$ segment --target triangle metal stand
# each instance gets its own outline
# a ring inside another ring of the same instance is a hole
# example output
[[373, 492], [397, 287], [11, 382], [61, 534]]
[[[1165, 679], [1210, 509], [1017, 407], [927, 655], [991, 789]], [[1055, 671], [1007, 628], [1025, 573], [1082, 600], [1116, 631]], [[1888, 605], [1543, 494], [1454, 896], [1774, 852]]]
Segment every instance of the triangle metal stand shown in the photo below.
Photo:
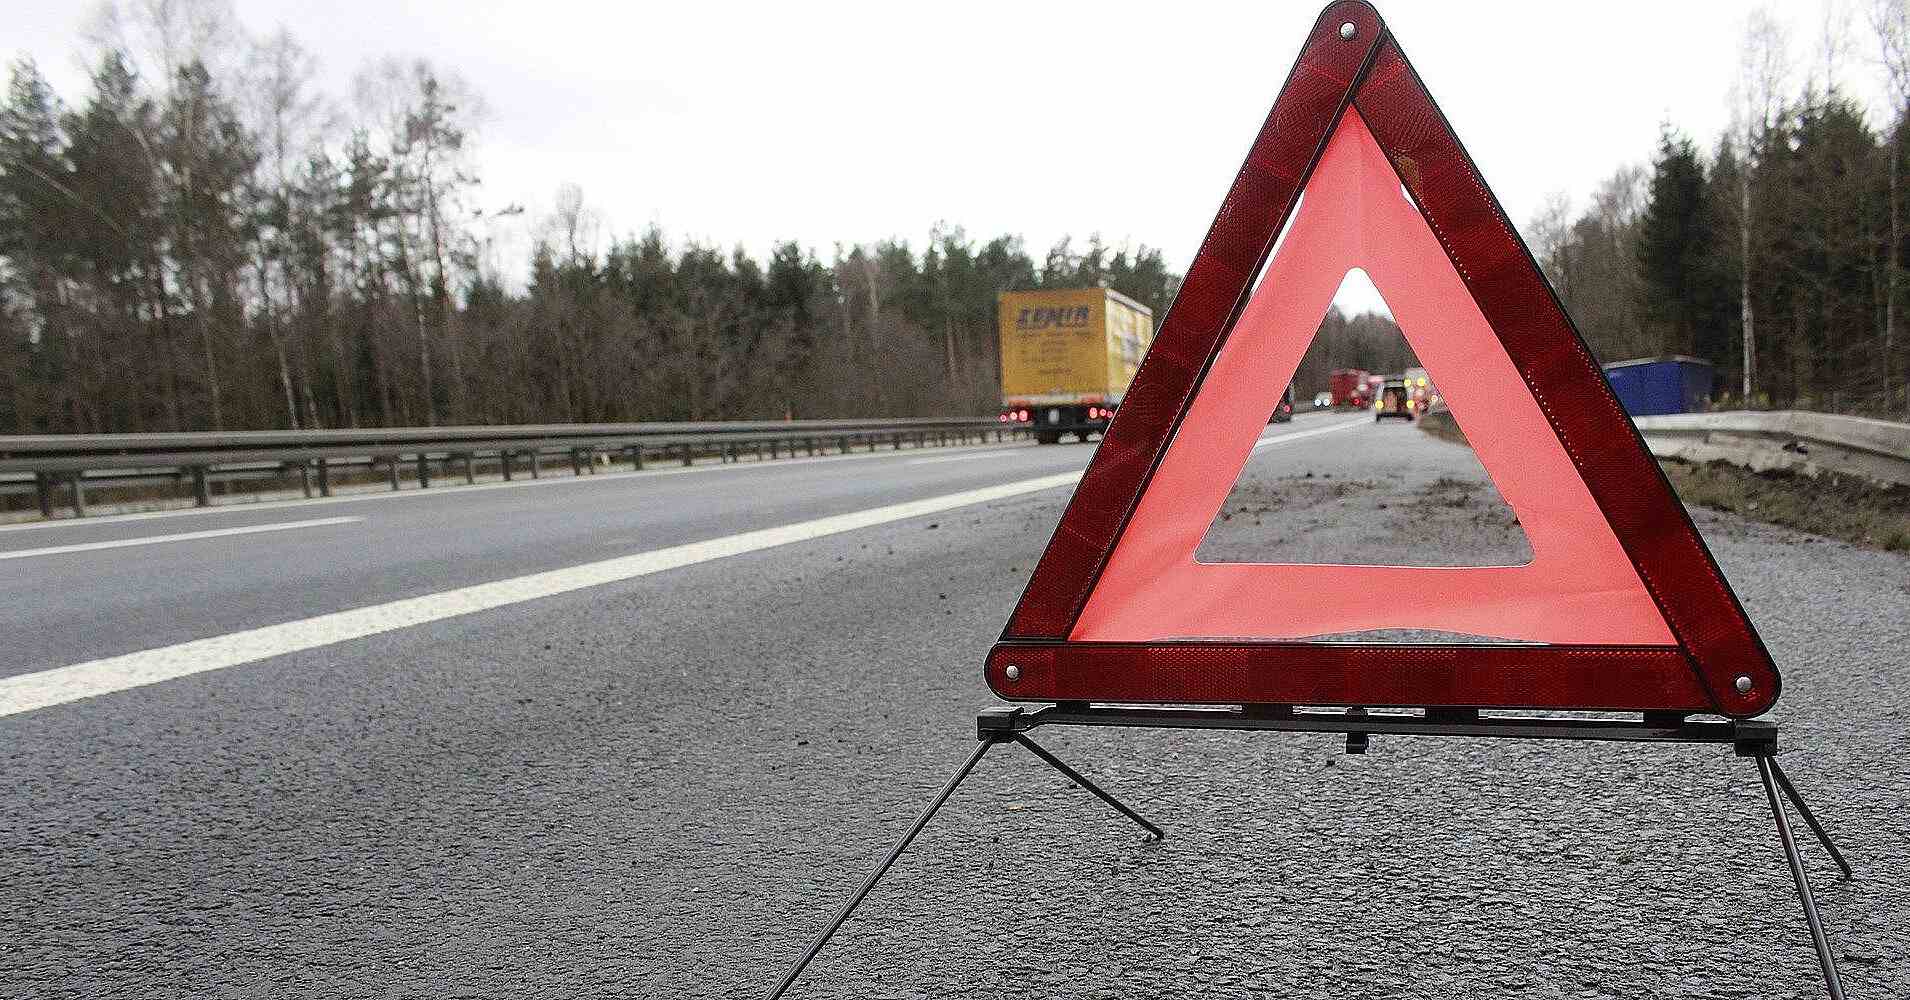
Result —
[[1212, 708], [1165, 708], [1094, 705], [1066, 702], [1043, 708], [993, 707], [982, 710], [977, 719], [978, 745], [889, 852], [844, 903], [767, 996], [768, 1000], [781, 999], [991, 748], [1016, 743], [1144, 829], [1150, 841], [1163, 838], [1163, 830], [1033, 741], [1027, 733], [1045, 725], [1345, 733], [1347, 753], [1365, 753], [1374, 734], [1732, 745], [1737, 756], [1754, 759], [1831, 1000], [1845, 1000], [1842, 981], [1783, 802], [1788, 800], [1848, 880], [1853, 870], [1776, 760], [1778, 725], [1772, 720], [1693, 721], [1678, 713], [1645, 713], [1642, 720], [1588, 719], [1483, 714], [1473, 709], [1428, 709], [1422, 714], [1373, 713], [1361, 708], [1317, 709], [1279, 705]]

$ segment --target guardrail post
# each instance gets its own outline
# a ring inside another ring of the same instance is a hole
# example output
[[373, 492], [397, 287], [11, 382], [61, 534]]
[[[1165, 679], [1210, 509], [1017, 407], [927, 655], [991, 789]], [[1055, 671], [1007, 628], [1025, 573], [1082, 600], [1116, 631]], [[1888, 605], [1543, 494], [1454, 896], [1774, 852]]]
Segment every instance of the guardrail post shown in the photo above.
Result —
[[571, 462], [574, 476], [581, 476], [585, 474], [582, 465], [583, 449], [575, 448], [570, 450]]
[[692, 447], [689, 443], [681, 444], [681, 463], [685, 468], [693, 465]]
[[769, 448], [769, 456], [771, 460], [776, 460], [779, 456], [779, 443], [776, 439], [772, 439], [768, 442]]
[[839, 453], [846, 454], [849, 452], [848, 436], [840, 436], [838, 439]]
[[918, 450], [926, 447], [926, 432], [918, 431], [915, 436], [915, 443]]
[[317, 461], [317, 472], [319, 493], [321, 497], [331, 497], [332, 493], [327, 459], [321, 457]]
[[313, 493], [310, 462], [300, 461], [297, 466], [301, 483], [302, 494], [305, 499], [312, 499]]
[[632, 471], [642, 471], [644, 467], [643, 450], [641, 445], [632, 445], [627, 448], [632, 466]]
[[421, 489], [430, 489], [430, 475], [427, 454], [420, 452], [417, 457], [418, 480]]
[[475, 485], [475, 480], [474, 457], [473, 453], [467, 452], [460, 455], [467, 485]]
[[539, 453], [534, 446], [526, 452], [529, 462], [529, 467], [531, 474], [533, 480], [539, 479], [541, 474], [540, 457]]
[[499, 454], [500, 466], [503, 480], [507, 482], [513, 481], [513, 464], [514, 452], [509, 449], [500, 449]]
[[759, 462], [764, 461], [764, 456], [763, 441], [759, 440], [754, 442], [754, 457]]
[[722, 455], [722, 462], [726, 464], [736, 461], [736, 457], [733, 443], [726, 441], [723, 446]]
[[36, 496], [41, 516], [48, 519], [53, 517], [52, 505], [53, 501], [53, 487], [51, 474], [43, 472], [35, 472], [35, 479]]
[[195, 506], [202, 507], [210, 506], [209, 489], [206, 466], [196, 465], [189, 468], [193, 486]]
[[815, 457], [816, 453], [816, 439], [812, 437], [805, 439], [807, 453], [808, 457]]
[[86, 503], [85, 490], [83, 482], [83, 471], [76, 471], [70, 474], [70, 486], [73, 509], [76, 517], [86, 517]]
[[388, 456], [388, 477], [391, 490], [396, 491], [400, 490], [400, 471], [399, 466], [400, 458], [397, 454]]

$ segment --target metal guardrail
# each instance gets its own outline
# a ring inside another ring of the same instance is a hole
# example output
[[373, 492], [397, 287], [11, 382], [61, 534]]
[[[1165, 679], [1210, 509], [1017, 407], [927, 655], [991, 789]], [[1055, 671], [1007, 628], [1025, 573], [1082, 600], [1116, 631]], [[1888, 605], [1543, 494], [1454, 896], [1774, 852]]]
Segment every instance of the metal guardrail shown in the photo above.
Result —
[[400, 489], [406, 464], [414, 466], [417, 485], [429, 488], [435, 463], [443, 475], [455, 464], [466, 482], [475, 482], [479, 461], [491, 461], [507, 482], [522, 468], [536, 479], [547, 455], [567, 455], [574, 475], [583, 475], [618, 459], [636, 470], [659, 458], [691, 465], [700, 457], [736, 461], [748, 453], [766, 459], [875, 449], [884, 443], [894, 449], [1017, 437], [1025, 433], [1025, 425], [1004, 423], [993, 417], [840, 420], [528, 425], [518, 426], [22, 436], [0, 436], [0, 493], [35, 492], [42, 517], [54, 517], [56, 493], [66, 492], [74, 516], [86, 516], [88, 487], [190, 483], [196, 505], [210, 506], [214, 482], [297, 476], [306, 497], [331, 495], [335, 473], [383, 468], [391, 489]]
[[1733, 411], [1641, 417], [1634, 420], [1654, 455], [1694, 462], [1721, 460], [1760, 471], [1785, 469], [1813, 475], [1829, 472], [1859, 475], [1879, 482], [1910, 485], [1910, 424], [1867, 418], [1793, 410], [1785, 411]]

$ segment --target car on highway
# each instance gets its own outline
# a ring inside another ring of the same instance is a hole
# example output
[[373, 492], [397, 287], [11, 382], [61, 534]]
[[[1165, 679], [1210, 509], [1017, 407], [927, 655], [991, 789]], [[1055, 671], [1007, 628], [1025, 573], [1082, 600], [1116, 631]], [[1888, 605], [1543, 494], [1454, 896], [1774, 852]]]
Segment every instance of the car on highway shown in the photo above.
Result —
[[1268, 423], [1288, 422], [1292, 420], [1295, 408], [1295, 392], [1293, 387], [1290, 383], [1285, 389], [1279, 401], [1273, 409], [1269, 419]]
[[1414, 418], [1413, 405], [1405, 379], [1385, 379], [1382, 383], [1376, 396], [1374, 406], [1376, 422], [1389, 418], [1397, 418], [1410, 421]]
[[1425, 415], [1439, 400], [1437, 390], [1432, 386], [1426, 369], [1418, 367], [1407, 369], [1402, 376], [1409, 399], [1409, 407], [1416, 415]]

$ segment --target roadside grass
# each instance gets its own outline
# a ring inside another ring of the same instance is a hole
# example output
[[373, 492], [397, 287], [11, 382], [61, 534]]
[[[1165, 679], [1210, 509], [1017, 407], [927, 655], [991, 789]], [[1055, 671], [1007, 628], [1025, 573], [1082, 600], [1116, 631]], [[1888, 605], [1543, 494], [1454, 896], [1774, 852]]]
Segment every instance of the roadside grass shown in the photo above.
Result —
[[[1880, 486], [1860, 477], [1825, 474], [1815, 478], [1783, 470], [1759, 473], [1723, 462], [1696, 464], [1666, 458], [1659, 462], [1682, 502], [1885, 551], [1910, 553], [1910, 487]], [[1422, 430], [1442, 440], [1464, 445], [1469, 444], [1449, 413], [1434, 413], [1419, 421]]]
[[1660, 463], [1683, 502], [1886, 551], [1910, 553], [1910, 487], [1881, 487], [1859, 477], [1824, 474], [1815, 478], [1786, 471], [1755, 472], [1720, 461], [1698, 464], [1666, 459]]

